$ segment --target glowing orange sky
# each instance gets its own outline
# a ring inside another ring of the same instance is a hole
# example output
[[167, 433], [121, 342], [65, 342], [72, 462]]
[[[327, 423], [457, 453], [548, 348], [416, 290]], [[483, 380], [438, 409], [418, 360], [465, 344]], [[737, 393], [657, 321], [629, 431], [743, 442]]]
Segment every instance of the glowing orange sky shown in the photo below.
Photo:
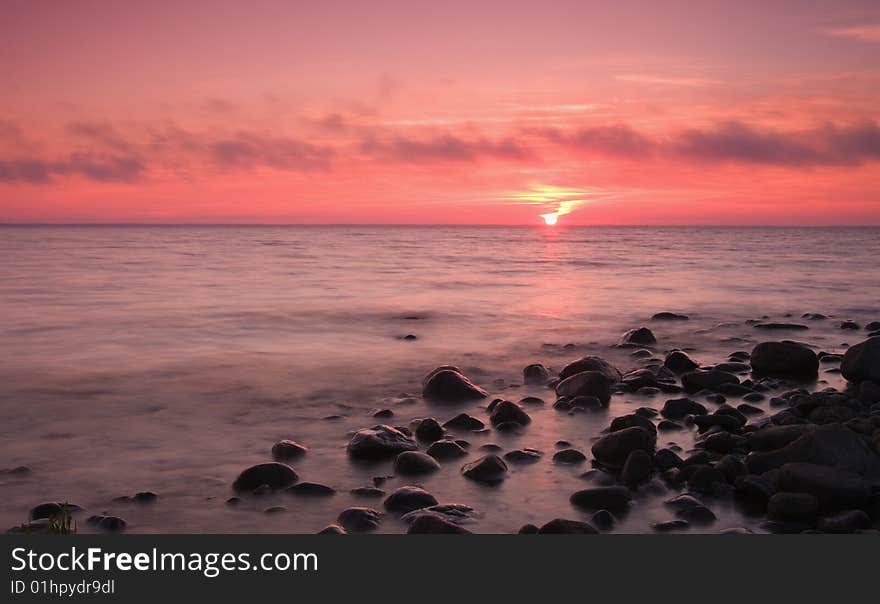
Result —
[[873, 2], [527, 2], [343, 2], [303, 3], [256, 1], [211, 3], [23, 2], [6, 2], [0, 28], [0, 222], [165, 222], [538, 224], [541, 215], [565, 208], [559, 224], [880, 224], [880, 5]]

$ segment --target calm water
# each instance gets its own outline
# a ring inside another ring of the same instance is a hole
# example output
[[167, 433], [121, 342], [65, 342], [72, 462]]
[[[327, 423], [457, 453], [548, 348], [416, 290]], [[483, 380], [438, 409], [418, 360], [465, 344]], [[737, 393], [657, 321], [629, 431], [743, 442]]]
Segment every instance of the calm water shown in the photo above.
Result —
[[[493, 394], [517, 400], [528, 393], [544, 397], [548, 406], [529, 410], [535, 422], [521, 435], [468, 435], [473, 460], [480, 444], [495, 442], [509, 449], [527, 446], [545, 451], [544, 461], [516, 468], [499, 488], [486, 488], [460, 478], [459, 463], [447, 463], [439, 473], [417, 481], [392, 479], [386, 489], [416, 481], [445, 502], [468, 503], [481, 513], [472, 530], [509, 533], [525, 523], [584, 516], [568, 504], [569, 493], [590, 484], [579, 476], [590, 466], [560, 467], [550, 461], [556, 440], [567, 439], [584, 451], [612, 418], [642, 405], [661, 406], [664, 399], [616, 395], [608, 411], [571, 416], [553, 411], [550, 390], [518, 386], [523, 365], [539, 361], [556, 368], [584, 354], [601, 354], [625, 370], [640, 365], [627, 351], [611, 348], [621, 333], [663, 310], [688, 313], [691, 321], [650, 324], [659, 339], [658, 354], [673, 347], [690, 348], [701, 363], [717, 362], [767, 336], [743, 323], [748, 319], [822, 312], [834, 321], [810, 322], [810, 331], [784, 334], [833, 352], [865, 335], [836, 329], [840, 319], [880, 320], [880, 229], [311, 227], [0, 227], [0, 428], [3, 469], [26, 464], [33, 472], [26, 479], [0, 475], [0, 521], [9, 527], [25, 520], [28, 508], [45, 500], [71, 500], [94, 513], [105, 511], [125, 516], [132, 532], [315, 532], [351, 504], [381, 508], [381, 500], [355, 500], [347, 491], [391, 472], [390, 464], [351, 464], [344, 453], [349, 431], [379, 423], [370, 416], [378, 408], [393, 408], [396, 426], [430, 415], [443, 421], [463, 410], [485, 419], [485, 402], [450, 408], [396, 403], [402, 393], [419, 393], [421, 376], [438, 364], [455, 363]], [[312, 448], [307, 457], [293, 464], [303, 479], [328, 483], [340, 492], [330, 500], [310, 501], [283, 495], [251, 500], [235, 509], [225, 505], [233, 478], [247, 465], [268, 459], [270, 446], [280, 438], [295, 438]], [[670, 516], [659, 501], [671, 495], [642, 493], [618, 530], [639, 531]], [[159, 492], [160, 501], [151, 507], [114, 503], [113, 498], [143, 490]], [[719, 528], [754, 523], [718, 502]], [[660, 436], [689, 448], [694, 435]], [[388, 516], [381, 530], [400, 533], [401, 522]], [[288, 513], [269, 516], [261, 512], [271, 505], [286, 505]]]

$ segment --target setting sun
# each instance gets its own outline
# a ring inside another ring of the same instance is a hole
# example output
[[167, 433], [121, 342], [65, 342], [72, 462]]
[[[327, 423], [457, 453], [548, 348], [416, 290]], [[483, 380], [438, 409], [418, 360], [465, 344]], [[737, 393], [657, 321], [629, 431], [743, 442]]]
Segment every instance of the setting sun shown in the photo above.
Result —
[[557, 224], [558, 218], [558, 213], [552, 213], [546, 214], [541, 215], [546, 225], [553, 226]]

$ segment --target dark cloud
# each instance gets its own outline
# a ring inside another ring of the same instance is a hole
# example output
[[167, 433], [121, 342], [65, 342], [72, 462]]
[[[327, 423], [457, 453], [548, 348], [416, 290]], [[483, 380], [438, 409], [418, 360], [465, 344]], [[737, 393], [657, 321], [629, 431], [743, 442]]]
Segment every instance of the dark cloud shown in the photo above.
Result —
[[531, 156], [530, 151], [515, 140], [509, 138], [496, 141], [481, 138], [475, 139], [465, 139], [450, 135], [441, 135], [429, 139], [417, 140], [404, 137], [393, 137], [387, 140], [370, 137], [365, 138], [361, 143], [360, 150], [367, 155], [408, 163], [414, 163], [438, 161], [475, 161], [482, 157], [491, 157], [515, 160], [522, 160]]
[[327, 170], [335, 153], [332, 147], [311, 144], [295, 138], [268, 138], [253, 134], [242, 132], [233, 137], [222, 139], [209, 143], [207, 147], [213, 161], [220, 166], [251, 169], [261, 165], [284, 170]]
[[101, 182], [131, 182], [136, 180], [143, 174], [144, 166], [138, 158], [87, 153], [75, 153], [69, 155], [66, 159], [58, 161], [50, 161], [34, 158], [0, 159], [0, 181], [11, 183], [45, 184], [57, 176], [79, 176]]
[[582, 150], [599, 152], [605, 154], [631, 157], [648, 155], [654, 151], [656, 144], [646, 136], [623, 124], [585, 128], [569, 133], [563, 133], [556, 130], [550, 130], [544, 131], [545, 135], [554, 142], [571, 146]]
[[69, 133], [91, 144], [118, 151], [131, 152], [133, 145], [122, 136], [110, 122], [92, 121], [76, 121], [68, 124], [66, 128]]

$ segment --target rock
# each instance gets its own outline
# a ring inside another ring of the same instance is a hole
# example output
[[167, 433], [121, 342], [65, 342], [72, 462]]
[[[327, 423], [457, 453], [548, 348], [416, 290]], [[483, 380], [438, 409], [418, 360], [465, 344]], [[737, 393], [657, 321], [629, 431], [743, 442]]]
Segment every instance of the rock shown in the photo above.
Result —
[[699, 524], [703, 525], [710, 524], [717, 519], [716, 515], [706, 506], [702, 505], [679, 510], [676, 514], [679, 518], [685, 520], [691, 524]]
[[571, 398], [579, 396], [594, 396], [604, 403], [609, 402], [611, 395], [611, 388], [612, 383], [605, 374], [597, 371], [586, 371], [575, 374], [560, 381], [556, 386], [556, 393], [558, 397], [566, 397]]
[[407, 451], [399, 454], [395, 460], [394, 469], [397, 474], [405, 476], [418, 475], [430, 473], [434, 472], [440, 469], [439, 463], [432, 457], [424, 453], [416, 451]]
[[650, 319], [657, 321], [685, 321], [689, 319], [687, 315], [664, 311], [665, 312], [659, 312], [653, 315]]
[[683, 426], [676, 422], [666, 419], [659, 422], [657, 427], [659, 431], [665, 432], [670, 431], [682, 430]]
[[756, 451], [768, 451], [781, 448], [795, 440], [806, 433], [815, 429], [815, 426], [807, 424], [798, 424], [794, 425], [776, 426], [769, 425], [749, 434], [748, 437], [750, 447]]
[[621, 345], [626, 346], [652, 346], [658, 342], [650, 329], [646, 327], [640, 327], [627, 331], [621, 338]]
[[278, 514], [286, 512], [287, 508], [283, 506], [272, 506], [263, 510], [263, 513], [270, 515]]
[[744, 501], [748, 502], [765, 504], [775, 492], [774, 486], [767, 480], [760, 476], [752, 474], [746, 474], [735, 479], [735, 493], [738, 498]]
[[800, 379], [811, 379], [817, 375], [819, 363], [817, 355], [808, 347], [800, 343], [786, 340], [778, 342], [771, 341], [758, 344], [751, 353], [750, 362], [753, 372], [757, 375], [768, 377]]
[[604, 406], [603, 402], [596, 396], [588, 396], [580, 395], [567, 400], [567, 402], [570, 408], [577, 407], [585, 409], [597, 409]]
[[273, 445], [271, 452], [273, 459], [281, 461], [294, 459], [305, 455], [308, 450], [308, 448], [298, 442], [291, 440], [283, 440]]
[[360, 497], [376, 498], [381, 497], [385, 495], [385, 491], [376, 487], [357, 487], [350, 490], [350, 493], [355, 496]]
[[702, 501], [691, 495], [687, 494], [682, 494], [665, 501], [664, 504], [676, 511], [698, 507], [705, 507]]
[[122, 530], [127, 527], [127, 523], [123, 518], [109, 515], [92, 515], [87, 520], [88, 523], [93, 524], [103, 530], [111, 532], [116, 532]]
[[550, 378], [550, 374], [546, 367], [541, 364], [533, 364], [526, 366], [523, 370], [523, 380], [526, 385], [545, 385]]
[[815, 496], [805, 493], [777, 492], [769, 499], [767, 511], [768, 517], [773, 520], [807, 522], [813, 521], [816, 517], [819, 510], [819, 501]]
[[533, 463], [539, 461], [542, 456], [541, 452], [535, 449], [527, 448], [509, 451], [504, 455], [504, 459], [508, 462], [514, 464], [524, 464]]
[[418, 448], [415, 441], [398, 429], [385, 425], [380, 424], [368, 429], [363, 429], [356, 432], [351, 439], [347, 448], [348, 453], [352, 458], [374, 460], [388, 458], [406, 451], [414, 451]]
[[778, 322], [766, 322], [754, 324], [754, 328], [771, 331], [782, 330], [807, 330], [808, 326], [802, 324]]
[[612, 419], [609, 429], [610, 432], [616, 432], [631, 427], [641, 427], [652, 435], [655, 441], [657, 432], [656, 428], [651, 420], [639, 414], [629, 414]]
[[609, 383], [613, 384], [621, 381], [621, 373], [617, 368], [602, 358], [595, 356], [586, 356], [568, 364], [560, 371], [559, 375], [560, 381], [568, 378], [579, 373], [588, 372], [598, 372], [604, 375]]
[[612, 528], [615, 522], [614, 516], [608, 510], [602, 509], [593, 514], [591, 518], [592, 524], [597, 527], [604, 530], [608, 530]]
[[716, 414], [694, 416], [693, 421], [700, 432], [704, 432], [713, 427], [717, 427], [723, 430], [735, 432], [741, 429], [743, 425], [739, 419], [733, 416], [724, 414]]
[[858, 507], [867, 502], [870, 496], [870, 486], [862, 477], [857, 474], [827, 466], [808, 463], [788, 463], [781, 467], [778, 480], [778, 488], [782, 491], [798, 493], [808, 493], [816, 496], [822, 509], [838, 509], [848, 507]]
[[593, 526], [588, 523], [579, 521], [558, 518], [548, 522], [538, 529], [537, 534], [598, 534], [598, 531]]
[[394, 412], [390, 409], [381, 409], [376, 411], [371, 415], [375, 418], [381, 419], [385, 419], [390, 418], [394, 416]]
[[286, 489], [286, 492], [294, 495], [307, 496], [330, 496], [334, 495], [336, 491], [331, 487], [320, 483], [308, 482], [301, 482]]
[[457, 443], [453, 441], [442, 440], [434, 443], [427, 449], [426, 453], [435, 459], [443, 461], [444, 460], [458, 459], [467, 455], [467, 451]]
[[59, 515], [63, 512], [74, 513], [82, 510], [82, 508], [76, 504], [55, 502], [47, 502], [38, 505], [31, 509], [29, 515], [30, 520], [37, 520], [47, 518], [51, 518]]
[[727, 480], [726, 476], [719, 470], [713, 467], [706, 465], [697, 465], [692, 473], [687, 478], [687, 486], [694, 491], [702, 493], [710, 493], [715, 492], [717, 484], [726, 484]]
[[326, 527], [316, 534], [327, 534], [340, 535], [347, 534], [344, 528], [336, 524], [331, 524]]
[[508, 468], [505, 462], [501, 458], [494, 454], [490, 454], [483, 457], [462, 467], [462, 474], [466, 477], [477, 482], [494, 483], [504, 480], [507, 476]]
[[686, 392], [696, 392], [704, 389], [713, 391], [717, 391], [723, 384], [739, 384], [738, 378], [733, 374], [712, 369], [714, 370], [699, 370], [688, 372], [682, 375], [682, 386]]
[[620, 486], [606, 486], [602, 487], [594, 487], [578, 491], [572, 494], [570, 498], [570, 502], [577, 507], [585, 509], [589, 511], [596, 511], [602, 509], [606, 509], [612, 512], [621, 511], [625, 511], [629, 507], [630, 495], [629, 491], [626, 487]]
[[780, 467], [784, 464], [794, 462], [804, 462], [829, 466], [858, 473], [864, 475], [880, 476], [880, 459], [872, 449], [867, 438], [863, 435], [854, 432], [839, 424], [832, 423], [810, 430], [783, 447], [772, 451], [751, 453], [746, 460], [750, 471], [760, 473], [767, 470]]
[[390, 511], [404, 514], [419, 509], [435, 505], [438, 503], [435, 497], [420, 487], [412, 486], [401, 486], [384, 500], [384, 507]]
[[845, 320], [839, 324], [839, 328], [843, 330], [859, 330], [860, 328], [859, 324], [854, 321], [850, 320]]
[[635, 450], [630, 453], [625, 462], [621, 474], [621, 482], [631, 487], [639, 484], [647, 480], [653, 472], [653, 468], [652, 457], [645, 450]]
[[635, 450], [642, 450], [653, 454], [655, 446], [655, 437], [649, 432], [640, 426], [634, 426], [607, 434], [592, 445], [592, 456], [601, 464], [615, 468], [622, 467], [630, 453]]
[[675, 350], [666, 355], [663, 365], [676, 374], [682, 374], [697, 369], [700, 365], [695, 361], [686, 353], [679, 350]]
[[586, 461], [586, 456], [581, 452], [573, 448], [567, 448], [554, 453], [553, 459], [556, 463], [573, 464], [581, 463]]
[[465, 413], [461, 413], [444, 423], [442, 427], [449, 429], [476, 431], [484, 429], [485, 425], [482, 421]]
[[538, 397], [531, 396], [527, 396], [520, 399], [519, 404], [522, 405], [541, 406], [545, 405], [545, 401]]
[[734, 455], [725, 455], [714, 467], [724, 475], [728, 483], [735, 484], [736, 479], [747, 472], [745, 464], [741, 459]]
[[706, 450], [718, 453], [729, 453], [735, 449], [743, 443], [744, 439], [725, 431], [721, 431], [710, 435], [704, 439], [701, 443]]
[[255, 465], [241, 472], [233, 484], [233, 489], [239, 492], [255, 490], [263, 485], [267, 485], [272, 489], [281, 489], [291, 485], [299, 479], [296, 473], [289, 465], [278, 462], [269, 462]]
[[371, 508], [361, 507], [351, 507], [342, 511], [336, 520], [348, 531], [357, 532], [364, 532], [376, 530], [381, 522], [381, 513]]
[[680, 456], [669, 448], [663, 448], [656, 451], [654, 455], [653, 462], [661, 471], [673, 468], [678, 468], [683, 467], [684, 463]]
[[764, 411], [762, 408], [745, 403], [736, 406], [738, 411], [745, 415], [760, 415], [764, 413]]
[[687, 529], [689, 527], [689, 523], [685, 520], [681, 519], [676, 519], [663, 522], [660, 522], [652, 524], [653, 531], [662, 532], [668, 532]]
[[834, 515], [820, 519], [816, 527], [821, 531], [832, 533], [851, 533], [861, 529], [868, 528], [871, 524], [870, 517], [862, 510], [855, 509], [843, 511]]
[[861, 401], [867, 404], [872, 404], [880, 402], [880, 383], [866, 380], [860, 383], [858, 397]]
[[728, 361], [730, 362], [719, 363], [714, 366], [713, 369], [730, 373], [741, 373], [748, 372], [752, 369], [749, 363], [734, 361]]
[[437, 515], [426, 514], [416, 517], [410, 525], [407, 534], [468, 534], [471, 532], [466, 529]]
[[154, 503], [158, 500], [158, 496], [156, 493], [149, 491], [136, 492], [132, 497], [132, 500], [137, 503], [144, 504]]
[[532, 422], [530, 417], [518, 404], [505, 400], [501, 400], [493, 409], [490, 416], [490, 422], [496, 427], [505, 423], [512, 423], [524, 426]]
[[450, 368], [437, 368], [424, 379], [423, 397], [430, 400], [456, 402], [484, 398], [489, 395], [485, 390], [474, 384], [460, 372]]
[[532, 524], [526, 524], [519, 529], [517, 533], [520, 534], [538, 534], [539, 529], [536, 525]]
[[847, 349], [841, 364], [841, 372], [844, 378], [853, 382], [861, 382], [866, 380], [874, 382], [880, 382], [880, 336], [874, 336]]
[[426, 418], [421, 421], [416, 428], [415, 433], [417, 439], [426, 442], [433, 442], [442, 438], [445, 432], [438, 422], [435, 418]]

